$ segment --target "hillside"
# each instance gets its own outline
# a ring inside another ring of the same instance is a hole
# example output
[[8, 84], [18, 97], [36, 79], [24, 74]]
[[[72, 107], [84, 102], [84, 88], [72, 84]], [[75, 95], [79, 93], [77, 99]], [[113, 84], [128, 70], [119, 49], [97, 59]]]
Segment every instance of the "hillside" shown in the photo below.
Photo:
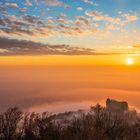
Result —
[[77, 140], [140, 140], [140, 117], [138, 113], [134, 110], [130, 110], [127, 102], [122, 102], [110, 99], [106, 99], [106, 107], [103, 107], [98, 104], [96, 106], [92, 106], [89, 110], [81, 110], [61, 113], [57, 114], [53, 114], [46, 112], [40, 114], [32, 112], [30, 113], [26, 113], [22, 112], [19, 108], [11, 108], [4, 112], [0, 116], [0, 140], [72, 140], [70, 139]]

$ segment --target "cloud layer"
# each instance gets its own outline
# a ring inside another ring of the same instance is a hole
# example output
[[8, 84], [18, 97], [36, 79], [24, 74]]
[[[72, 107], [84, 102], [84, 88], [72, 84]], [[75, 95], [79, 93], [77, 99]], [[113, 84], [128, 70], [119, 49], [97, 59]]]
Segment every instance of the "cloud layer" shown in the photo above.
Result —
[[96, 54], [95, 50], [93, 49], [83, 48], [75, 47], [71, 47], [68, 45], [53, 45], [38, 43], [29, 41], [21, 40], [17, 40], [4, 38], [0, 38], [0, 55], [51, 55], [49, 54], [54, 55], [87, 55]]
[[[33, 41], [35, 40], [39, 42], [40, 40], [44, 43], [55, 44], [66, 44], [78, 46], [89, 46], [90, 48], [95, 46], [96, 50], [98, 49], [97, 47], [102, 45], [106, 46], [119, 44], [121, 46], [122, 44], [133, 45], [135, 41], [139, 42], [139, 37], [134, 38], [132, 40], [132, 33], [139, 36], [139, 31], [133, 27], [139, 23], [139, 14], [133, 10], [125, 11], [118, 11], [117, 9], [114, 15], [106, 10], [101, 9], [101, 8], [97, 1], [89, 0], [83, 0], [68, 2], [70, 1], [58, 0], [25, 0], [22, 2], [18, 2], [14, 0], [12, 1], [7, 0], [0, 2], [0, 37], [3, 38], [21, 40], [21, 43], [23, 43], [22, 40]], [[12, 54], [13, 52], [3, 48], [2, 52], [8, 53], [8, 52]], [[85, 47], [85, 51], [81, 48], [84, 53], [87, 54], [89, 53]], [[65, 53], [70, 53], [70, 50], [66, 49]], [[32, 49], [33, 54], [38, 51]], [[76, 53], [72, 49], [73, 54], [80, 54], [76, 52]], [[50, 51], [47, 50], [43, 53], [50, 52]], [[26, 50], [22, 50], [24, 55], [25, 51]], [[60, 50], [60, 54], [64, 54], [61, 52]], [[56, 53], [59, 54], [59, 52]]]
[[[43, 18], [43, 14], [45, 14], [45, 11], [37, 15], [26, 13], [30, 8], [30, 7], [34, 5], [29, 1], [26, 1], [23, 5], [27, 7], [22, 7], [22, 8], [16, 3], [10, 3], [0, 4], [0, 10], [2, 14], [0, 17], [0, 36], [5, 35], [10, 36], [8, 35], [25, 36], [32, 36], [30, 37], [42, 36], [46, 37], [50, 36], [54, 36], [58, 34], [67, 35], [73, 35], [77, 36], [82, 35], [92, 34], [96, 36], [96, 34], [102, 34], [105, 32], [111, 32], [115, 30], [120, 30], [125, 26], [130, 23], [138, 20], [139, 18], [136, 14], [130, 13], [123, 13], [117, 14], [119, 15], [115, 17], [109, 16], [109, 15], [97, 10], [91, 10], [89, 9], [85, 10], [85, 12], [80, 15], [78, 15], [71, 19], [69, 19], [65, 13], [61, 13], [60, 15], [52, 16], [50, 16]], [[61, 1], [57, 0], [42, 0], [42, 2], [44, 1], [45, 2], [47, 6], [56, 6], [56, 7], [64, 5], [69, 8], [69, 5], [67, 5]], [[82, 1], [89, 4], [93, 4], [93, 2], [89, 0], [84, 0]], [[13, 14], [8, 13], [9, 9], [17, 12], [16, 13], [15, 15], [13, 11]], [[83, 11], [83, 7], [77, 7], [77, 11]], [[38, 4], [38, 2], [40, 1], [36, 0]], [[108, 27], [112, 27], [113, 28], [108, 28]], [[49, 7], [48, 10], [50, 10]], [[96, 25], [98, 26], [93, 26]]]

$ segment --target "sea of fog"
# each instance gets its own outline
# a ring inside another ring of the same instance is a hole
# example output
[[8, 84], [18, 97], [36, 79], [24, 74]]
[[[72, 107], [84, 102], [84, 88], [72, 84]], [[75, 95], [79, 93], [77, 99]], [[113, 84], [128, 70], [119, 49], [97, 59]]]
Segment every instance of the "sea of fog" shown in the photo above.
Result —
[[92, 105], [94, 105], [97, 103], [104, 105], [106, 98], [110, 98], [127, 101], [130, 105], [130, 107], [134, 107], [140, 110], [140, 101], [139, 103], [140, 95], [140, 67], [123, 66], [62, 66], [0, 66], [0, 110], [2, 111], [10, 107], [18, 106], [24, 110], [41, 112], [44, 111], [54, 112], [54, 113], [67, 111], [71, 110], [84, 109], [88, 108]]

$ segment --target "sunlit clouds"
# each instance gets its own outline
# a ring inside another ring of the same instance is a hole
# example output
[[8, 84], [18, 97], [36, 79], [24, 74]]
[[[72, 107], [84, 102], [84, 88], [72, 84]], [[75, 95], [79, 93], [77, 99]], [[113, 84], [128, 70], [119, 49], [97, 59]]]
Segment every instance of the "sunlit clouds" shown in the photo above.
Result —
[[[69, 45], [72, 47], [85, 47], [92, 48], [101, 52], [104, 52], [104, 49], [112, 51], [110, 46], [115, 46], [116, 50], [118, 46], [128, 46], [138, 44], [140, 43], [139, 20], [139, 7], [136, 0], [134, 0], [132, 4], [129, 0], [126, 2], [127, 10], [117, 8], [118, 2], [112, 0], [110, 3], [114, 6], [116, 3], [116, 7], [113, 12], [108, 10], [109, 6], [107, 6], [107, 2], [102, 2], [95, 0], [81, 0], [77, 1], [71, 0], [72, 1], [56, 0], [27, 0], [19, 1], [15, 0], [9, 1], [10, 0], [0, 1], [0, 37], [20, 40], [35, 41], [41, 43], [60, 45], [62, 44]], [[101, 47], [104, 47], [103, 51], [102, 51]], [[136, 38], [132, 38], [133, 35]], [[139, 50], [137, 47], [137, 53]]]

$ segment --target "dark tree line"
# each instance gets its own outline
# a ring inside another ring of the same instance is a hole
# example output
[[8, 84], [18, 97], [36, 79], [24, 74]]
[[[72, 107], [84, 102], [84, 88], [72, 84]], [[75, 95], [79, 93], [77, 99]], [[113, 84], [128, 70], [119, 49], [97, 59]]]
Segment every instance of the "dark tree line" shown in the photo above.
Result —
[[138, 114], [137, 114], [136, 118], [132, 120], [131, 121], [128, 113], [122, 113], [110, 112], [101, 106], [97, 105], [92, 107], [91, 108], [89, 113], [83, 113], [79, 116], [66, 121], [64, 118], [63, 122], [57, 121], [56, 122], [57, 115], [51, 114], [50, 114], [46, 112], [40, 114], [36, 113], [26, 113], [22, 112], [19, 108], [11, 108], [4, 112], [0, 114], [0, 140], [140, 140], [140, 118]]

